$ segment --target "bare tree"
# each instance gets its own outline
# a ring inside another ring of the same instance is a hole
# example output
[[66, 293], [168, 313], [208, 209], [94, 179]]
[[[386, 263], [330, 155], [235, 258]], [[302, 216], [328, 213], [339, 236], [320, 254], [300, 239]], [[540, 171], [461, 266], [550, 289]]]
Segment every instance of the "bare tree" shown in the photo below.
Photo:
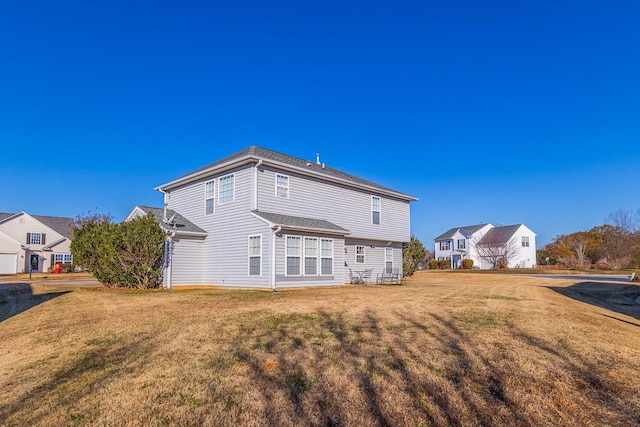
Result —
[[621, 208], [609, 214], [605, 220], [605, 224], [610, 225], [617, 228], [620, 228], [630, 233], [636, 232], [640, 227], [640, 208], [635, 213], [634, 211]]
[[594, 245], [594, 240], [592, 236], [589, 232], [577, 232], [567, 235], [562, 235], [556, 238], [557, 252], [557, 257], [560, 262], [570, 268], [584, 269], [588, 256]]
[[514, 237], [506, 242], [499, 234], [489, 232], [482, 237], [473, 239], [473, 241], [478, 258], [490, 265], [492, 269], [504, 268], [508, 267], [510, 261], [518, 257], [520, 252], [520, 246]]

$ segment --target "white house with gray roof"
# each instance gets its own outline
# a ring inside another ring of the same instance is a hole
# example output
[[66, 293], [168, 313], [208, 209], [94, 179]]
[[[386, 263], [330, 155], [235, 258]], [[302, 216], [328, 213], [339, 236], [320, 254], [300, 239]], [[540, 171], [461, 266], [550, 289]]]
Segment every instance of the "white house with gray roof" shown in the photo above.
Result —
[[536, 250], [535, 233], [523, 224], [496, 227], [488, 223], [452, 228], [434, 239], [435, 243], [435, 258], [439, 260], [451, 260], [451, 265], [453, 269], [461, 267], [463, 259], [472, 259], [475, 267], [486, 269], [491, 268], [491, 263], [483, 256], [483, 251], [477, 246], [488, 245], [496, 245], [509, 246], [511, 255], [508, 260], [508, 268], [530, 268], [536, 265]]
[[164, 279], [166, 287], [207, 286], [274, 289], [292, 287], [342, 285], [348, 281], [349, 271], [373, 270], [374, 274], [390, 268], [402, 269], [402, 247], [410, 238], [410, 203], [417, 198], [332, 168], [320, 162], [301, 159], [255, 146], [243, 150], [156, 188], [164, 194], [165, 209], [136, 206], [128, 218], [153, 212], [169, 235]]
[[72, 239], [73, 225], [73, 218], [33, 215], [23, 211], [16, 213], [0, 213], [0, 274], [13, 274], [27, 272], [46, 272], [49, 267], [59, 263], [73, 263], [73, 258], [70, 252], [70, 244]]

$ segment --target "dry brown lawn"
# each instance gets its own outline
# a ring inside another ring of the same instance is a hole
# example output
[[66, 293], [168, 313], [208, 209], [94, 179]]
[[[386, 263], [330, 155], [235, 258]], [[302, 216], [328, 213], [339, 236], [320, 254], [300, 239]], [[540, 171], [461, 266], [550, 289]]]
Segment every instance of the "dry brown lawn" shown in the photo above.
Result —
[[367, 425], [429, 426], [520, 425], [628, 426], [640, 424], [640, 310], [633, 300], [640, 292], [640, 287], [629, 284], [591, 284], [541, 278], [467, 273], [425, 272], [412, 277], [406, 286], [369, 286], [270, 292], [198, 290], [176, 292], [91, 289], [55, 291], [48, 287], [0, 285], [0, 311], [10, 309], [0, 320], [0, 425], [208, 426], [253, 425]]

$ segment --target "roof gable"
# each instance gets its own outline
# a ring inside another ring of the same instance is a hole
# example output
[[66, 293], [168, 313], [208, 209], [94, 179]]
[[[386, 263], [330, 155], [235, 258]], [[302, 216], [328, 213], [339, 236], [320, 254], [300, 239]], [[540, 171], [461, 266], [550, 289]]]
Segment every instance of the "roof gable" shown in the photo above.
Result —
[[498, 244], [504, 244], [509, 242], [520, 228], [522, 224], [515, 224], [517, 225], [501, 226], [495, 227], [488, 231], [478, 243], [478, 245], [489, 244], [493, 245]]
[[163, 208], [150, 207], [144, 206], [136, 206], [127, 218], [127, 220], [137, 217], [140, 212], [144, 214], [151, 213], [165, 231], [172, 231], [182, 233], [192, 233], [206, 235], [208, 233], [191, 222], [175, 211], [168, 209], [166, 210], [167, 218], [172, 220], [170, 224], [163, 220], [165, 219], [164, 215], [165, 213]]
[[483, 228], [488, 226], [493, 227], [490, 223], [485, 223], [487, 224], [482, 224], [467, 226], [453, 228], [447, 231], [434, 239], [436, 241], [452, 239], [457, 231], [459, 231], [468, 237], [472, 235]]
[[31, 215], [23, 211], [14, 214], [10, 213], [0, 213], [0, 222], [22, 215], [26, 215], [41, 223], [45, 226], [59, 234], [65, 238], [71, 240], [72, 238], [74, 226], [74, 221], [72, 218], [37, 215]]

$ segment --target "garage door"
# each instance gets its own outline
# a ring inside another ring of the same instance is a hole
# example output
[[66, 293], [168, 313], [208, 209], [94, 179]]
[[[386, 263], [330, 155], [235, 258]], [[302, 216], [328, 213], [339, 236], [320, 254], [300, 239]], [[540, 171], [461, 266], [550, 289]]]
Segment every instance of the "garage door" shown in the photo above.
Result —
[[16, 274], [17, 270], [17, 254], [0, 254], [0, 274]]

